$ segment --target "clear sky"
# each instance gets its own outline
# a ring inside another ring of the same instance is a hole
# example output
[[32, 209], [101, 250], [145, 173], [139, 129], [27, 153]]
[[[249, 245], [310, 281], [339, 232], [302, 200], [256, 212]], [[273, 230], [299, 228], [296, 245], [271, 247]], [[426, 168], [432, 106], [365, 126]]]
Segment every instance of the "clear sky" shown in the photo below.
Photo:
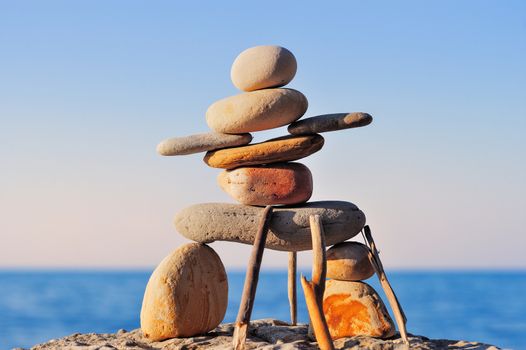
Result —
[[[115, 1], [0, 1], [0, 267], [153, 267], [169, 252], [187, 241], [173, 229], [173, 215], [180, 209], [199, 202], [233, 201], [215, 184], [218, 170], [206, 167], [200, 154], [183, 157], [161, 157], [154, 152], [158, 142], [166, 138], [208, 131], [203, 114], [213, 101], [238, 93], [229, 80], [230, 66], [237, 54], [248, 47], [264, 44], [285, 45], [298, 59], [298, 74], [289, 86], [303, 92], [310, 102], [306, 117], [325, 113], [365, 111], [375, 118], [369, 127], [325, 134], [325, 146], [319, 153], [301, 161], [312, 170], [315, 188], [312, 200], [333, 199], [352, 201], [364, 211], [388, 268], [451, 268], [526, 267], [526, 1], [349, 1], [333, 2], [241, 1], [237, 2]], [[228, 267], [244, 267], [251, 247], [228, 243], [212, 244]], [[287, 254], [266, 251], [263, 266], [286, 267]], [[256, 141], [286, 133], [285, 127], [275, 131], [255, 133]], [[301, 265], [310, 265], [309, 253], [300, 254]]]

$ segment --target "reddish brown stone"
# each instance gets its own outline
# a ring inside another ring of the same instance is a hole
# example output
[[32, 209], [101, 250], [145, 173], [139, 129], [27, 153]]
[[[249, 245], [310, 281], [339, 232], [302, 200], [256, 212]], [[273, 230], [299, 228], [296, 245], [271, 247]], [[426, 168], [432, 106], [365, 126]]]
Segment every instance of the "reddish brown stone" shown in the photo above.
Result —
[[313, 186], [311, 171], [301, 163], [275, 163], [275, 164], [253, 167], [243, 167], [232, 170], [226, 170], [219, 174], [218, 179], [218, 183], [224, 191], [241, 204], [254, 205], [299, 204], [307, 201], [311, 197]]

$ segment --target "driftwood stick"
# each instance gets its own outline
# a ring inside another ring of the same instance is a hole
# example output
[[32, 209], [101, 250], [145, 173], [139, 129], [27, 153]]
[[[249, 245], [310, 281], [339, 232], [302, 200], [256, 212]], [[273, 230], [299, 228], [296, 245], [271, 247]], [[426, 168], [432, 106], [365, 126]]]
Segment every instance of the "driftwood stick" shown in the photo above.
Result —
[[410, 344], [407, 335], [406, 325], [407, 319], [392, 287], [387, 278], [373, 238], [369, 226], [365, 226], [364, 229], [366, 240], [370, 248], [369, 258], [374, 268], [381, 285], [386, 295], [394, 315], [402, 338], [405, 343]]
[[[319, 311], [319, 312], [323, 319], [323, 323], [326, 325], [323, 309], [323, 296], [325, 289], [325, 285], [327, 269], [326, 262], [326, 250], [324, 232], [321, 219], [319, 215], [313, 215], [309, 217], [311, 233], [313, 258], [312, 269], [312, 280], [311, 284]], [[310, 321], [308, 331], [309, 337], [318, 339], [316, 332], [320, 327], [316, 328], [311, 314], [309, 311]], [[327, 333], [329, 338], [331, 334]]]
[[245, 347], [245, 343], [252, 310], [254, 302], [257, 286], [259, 276], [259, 272], [265, 246], [265, 243], [272, 214], [273, 206], [267, 206], [263, 211], [259, 224], [257, 233], [255, 237], [252, 251], [248, 265], [245, 280], [241, 301], [236, 321], [233, 338], [233, 348], [236, 350], [243, 350]]
[[295, 326], [297, 323], [297, 288], [296, 284], [297, 258], [297, 252], [288, 252], [289, 259], [288, 264], [288, 296], [290, 308], [291, 325]]
[[396, 303], [399, 309], [405, 324], [408, 321], [403, 310], [387, 278], [387, 276], [384, 270], [383, 265], [379, 256], [379, 253], [377, 249], [369, 226], [365, 226], [364, 231], [367, 241], [369, 244], [372, 255], [378, 267], [383, 280], [385, 280], [395, 299], [396, 299]]
[[332, 341], [325, 318], [322, 308], [322, 305], [318, 303], [314, 283], [307, 281], [305, 277], [301, 275], [301, 282], [305, 296], [307, 307], [311, 322], [319, 348], [322, 350], [333, 350], [334, 348]]
[[326, 254], [324, 232], [321, 220], [319, 215], [310, 215], [310, 224], [312, 244], [313, 254], [312, 281], [318, 302], [321, 306], [323, 302], [323, 296], [325, 289], [325, 283], [327, 270], [326, 263]]

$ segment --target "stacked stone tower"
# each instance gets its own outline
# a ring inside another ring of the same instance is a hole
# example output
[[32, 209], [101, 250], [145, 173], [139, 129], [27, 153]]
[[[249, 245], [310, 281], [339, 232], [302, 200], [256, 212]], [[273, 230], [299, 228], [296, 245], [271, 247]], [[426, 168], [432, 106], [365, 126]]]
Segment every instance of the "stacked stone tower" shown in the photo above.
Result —
[[[183, 245], [163, 260], [153, 273], [146, 288], [141, 314], [141, 327], [146, 336], [154, 340], [176, 337], [187, 337], [205, 333], [215, 328], [223, 319], [227, 306], [228, 282], [224, 267], [218, 255], [206, 244], [218, 240], [249, 244], [254, 243], [264, 206], [273, 206], [264, 248], [292, 252], [312, 249], [309, 218], [317, 214], [323, 224], [325, 245], [336, 245], [327, 251], [327, 284], [323, 304], [323, 309], [331, 336], [335, 338], [361, 334], [382, 337], [393, 336], [394, 325], [377, 293], [368, 285], [360, 281], [372, 276], [374, 269], [368, 246], [355, 242], [343, 242], [357, 235], [365, 226], [365, 215], [355, 204], [343, 201], [328, 201], [308, 202], [314, 189], [311, 171], [305, 165], [293, 161], [306, 157], [322, 148], [324, 140], [320, 133], [368, 125], [373, 118], [367, 113], [343, 113], [322, 115], [299, 120], [307, 110], [308, 104], [306, 97], [298, 91], [281, 87], [290, 82], [295, 76], [297, 65], [294, 55], [285, 48], [277, 46], [259, 46], [245, 50], [234, 61], [231, 71], [232, 82], [243, 93], [214, 102], [206, 111], [206, 122], [213, 132], [165, 140], [156, 148], [161, 155], [171, 156], [205, 152], [204, 161], [208, 166], [222, 169], [217, 180], [220, 187], [239, 204], [223, 203], [201, 203], [184, 209], [175, 216], [175, 226], [178, 232], [195, 243]], [[286, 126], [290, 135], [253, 144], [251, 133]]]

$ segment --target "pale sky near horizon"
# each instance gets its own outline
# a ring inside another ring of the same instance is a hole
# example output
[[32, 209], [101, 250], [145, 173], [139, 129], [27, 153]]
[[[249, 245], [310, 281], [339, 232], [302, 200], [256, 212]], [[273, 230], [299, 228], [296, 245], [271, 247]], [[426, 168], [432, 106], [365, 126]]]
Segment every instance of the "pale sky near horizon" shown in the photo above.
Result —
[[[182, 157], [160, 157], [154, 149], [162, 139], [208, 131], [203, 113], [213, 101], [238, 93], [229, 80], [230, 65], [239, 52], [254, 45], [275, 44], [289, 48], [298, 60], [298, 73], [289, 86], [305, 93], [310, 103], [305, 117], [328, 113], [362, 111], [373, 114], [373, 124], [363, 128], [324, 134], [325, 148], [301, 161], [313, 171], [315, 200], [331, 199], [352, 201], [365, 212], [387, 268], [526, 268], [526, 1], [425, 1], [255, 2], [85, 1], [0, 1], [0, 268], [25, 267], [153, 267], [172, 250], [187, 241], [175, 231], [172, 222], [176, 211], [199, 202], [234, 202], [215, 184], [219, 170], [206, 167], [200, 154]], [[244, 267], [251, 247], [232, 243], [213, 243], [227, 267]], [[287, 267], [286, 253], [265, 251], [264, 267]], [[285, 127], [275, 131], [255, 133], [255, 141], [287, 133]], [[299, 254], [302, 266], [310, 265], [309, 253]]]

